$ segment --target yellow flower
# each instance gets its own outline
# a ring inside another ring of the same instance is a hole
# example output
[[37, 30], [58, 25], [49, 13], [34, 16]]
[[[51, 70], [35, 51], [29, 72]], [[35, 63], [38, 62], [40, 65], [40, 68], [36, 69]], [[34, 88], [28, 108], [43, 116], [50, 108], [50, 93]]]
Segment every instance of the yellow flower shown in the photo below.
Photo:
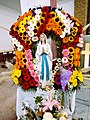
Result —
[[73, 27], [72, 30], [76, 32], [78, 31], [78, 28], [77, 27]]
[[15, 76], [20, 77], [21, 75], [21, 70], [14, 69], [14, 72]]
[[77, 86], [77, 79], [74, 79], [73, 83], [72, 81], [72, 86], [75, 87]]
[[24, 33], [26, 30], [24, 26], [21, 26], [21, 28], [19, 30], [20, 33]]
[[71, 36], [69, 36], [69, 41], [72, 42], [73, 42], [74, 38]]
[[80, 73], [79, 71], [78, 78], [80, 81], [81, 82], [83, 82], [83, 76], [81, 71]]
[[74, 47], [69, 47], [68, 49], [70, 54], [73, 54], [74, 52]]
[[69, 81], [70, 82], [72, 83], [74, 81], [75, 77], [72, 75], [71, 74]]
[[73, 55], [69, 55], [69, 60], [73, 61]]
[[56, 13], [53, 11], [49, 13], [52, 14], [53, 19], [55, 16], [56, 18]]
[[13, 80], [16, 85], [19, 83], [18, 78], [16, 76]]
[[81, 25], [77, 22], [74, 23], [78, 26], [79, 26]]
[[12, 78], [13, 80], [15, 76], [15, 75], [13, 72], [11, 76]]
[[76, 76], [74, 77], [78, 76], [79, 72], [76, 70], [74, 71], [73, 72], [73, 76]]

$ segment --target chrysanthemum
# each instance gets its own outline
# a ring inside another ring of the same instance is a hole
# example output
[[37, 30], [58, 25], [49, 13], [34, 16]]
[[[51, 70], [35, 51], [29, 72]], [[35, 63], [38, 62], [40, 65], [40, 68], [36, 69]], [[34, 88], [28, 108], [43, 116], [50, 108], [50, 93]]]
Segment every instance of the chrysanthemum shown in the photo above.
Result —
[[35, 19], [36, 21], [40, 20], [40, 15], [35, 15]]
[[23, 46], [21, 45], [20, 44], [17, 48], [18, 51], [22, 51], [23, 50]]
[[35, 12], [38, 16], [41, 12], [41, 9], [36, 9]]
[[33, 36], [35, 37], [32, 37], [32, 41], [34, 42], [38, 41], [38, 37], [37, 36]]
[[35, 36], [34, 35], [34, 31], [28, 31], [28, 35], [31, 37]]

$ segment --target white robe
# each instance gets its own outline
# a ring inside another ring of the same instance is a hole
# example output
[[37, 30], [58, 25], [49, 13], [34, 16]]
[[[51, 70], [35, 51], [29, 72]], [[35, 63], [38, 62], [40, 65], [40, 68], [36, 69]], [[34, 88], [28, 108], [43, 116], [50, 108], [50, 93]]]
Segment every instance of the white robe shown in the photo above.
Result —
[[[47, 55], [46, 55], [49, 67], [49, 74], [51, 78], [52, 64], [52, 53], [50, 45], [48, 43], [44, 44], [40, 44], [42, 43], [40, 42], [37, 47], [36, 55], [37, 69], [39, 77], [40, 79], [41, 74], [41, 70], [42, 70], [41, 66], [42, 62], [42, 54], [43, 50], [42, 52], [43, 48], [44, 50]], [[43, 82], [44, 86], [46, 82], [46, 76], [45, 78], [46, 74], [46, 67], [44, 64], [44, 78]], [[42, 81], [41, 78], [40, 80]]]

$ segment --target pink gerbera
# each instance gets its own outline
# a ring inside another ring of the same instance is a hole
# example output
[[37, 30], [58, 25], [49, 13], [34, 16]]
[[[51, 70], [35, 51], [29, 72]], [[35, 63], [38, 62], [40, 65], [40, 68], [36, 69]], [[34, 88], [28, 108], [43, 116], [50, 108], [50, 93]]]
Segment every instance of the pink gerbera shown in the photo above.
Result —
[[64, 57], [67, 57], [69, 54], [69, 50], [67, 49], [63, 49], [62, 53]]

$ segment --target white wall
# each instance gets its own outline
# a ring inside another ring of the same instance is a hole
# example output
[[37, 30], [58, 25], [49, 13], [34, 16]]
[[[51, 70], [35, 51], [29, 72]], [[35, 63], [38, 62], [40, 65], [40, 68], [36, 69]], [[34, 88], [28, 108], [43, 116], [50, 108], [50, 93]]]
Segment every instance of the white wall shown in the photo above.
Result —
[[67, 11], [70, 15], [74, 16], [74, 0], [62, 0], [58, 2], [57, 3], [57, 8], [61, 8], [62, 6], [62, 8], [66, 13]]
[[[20, 12], [18, 11], [16, 11], [7, 7], [0, 5], [0, 26], [5, 27], [5, 28], [10, 29], [11, 25], [15, 22], [20, 14]], [[7, 50], [5, 51], [12, 50], [12, 46], [13, 47], [11, 43], [11, 39], [9, 35], [9, 31], [5, 30], [1, 28], [0, 29], [0, 51], [1, 51], [5, 50], [3, 51]]]
[[50, 5], [50, 0], [20, 0], [21, 6], [21, 10], [22, 14], [28, 11], [30, 7], [31, 8], [42, 6], [46, 6]]

